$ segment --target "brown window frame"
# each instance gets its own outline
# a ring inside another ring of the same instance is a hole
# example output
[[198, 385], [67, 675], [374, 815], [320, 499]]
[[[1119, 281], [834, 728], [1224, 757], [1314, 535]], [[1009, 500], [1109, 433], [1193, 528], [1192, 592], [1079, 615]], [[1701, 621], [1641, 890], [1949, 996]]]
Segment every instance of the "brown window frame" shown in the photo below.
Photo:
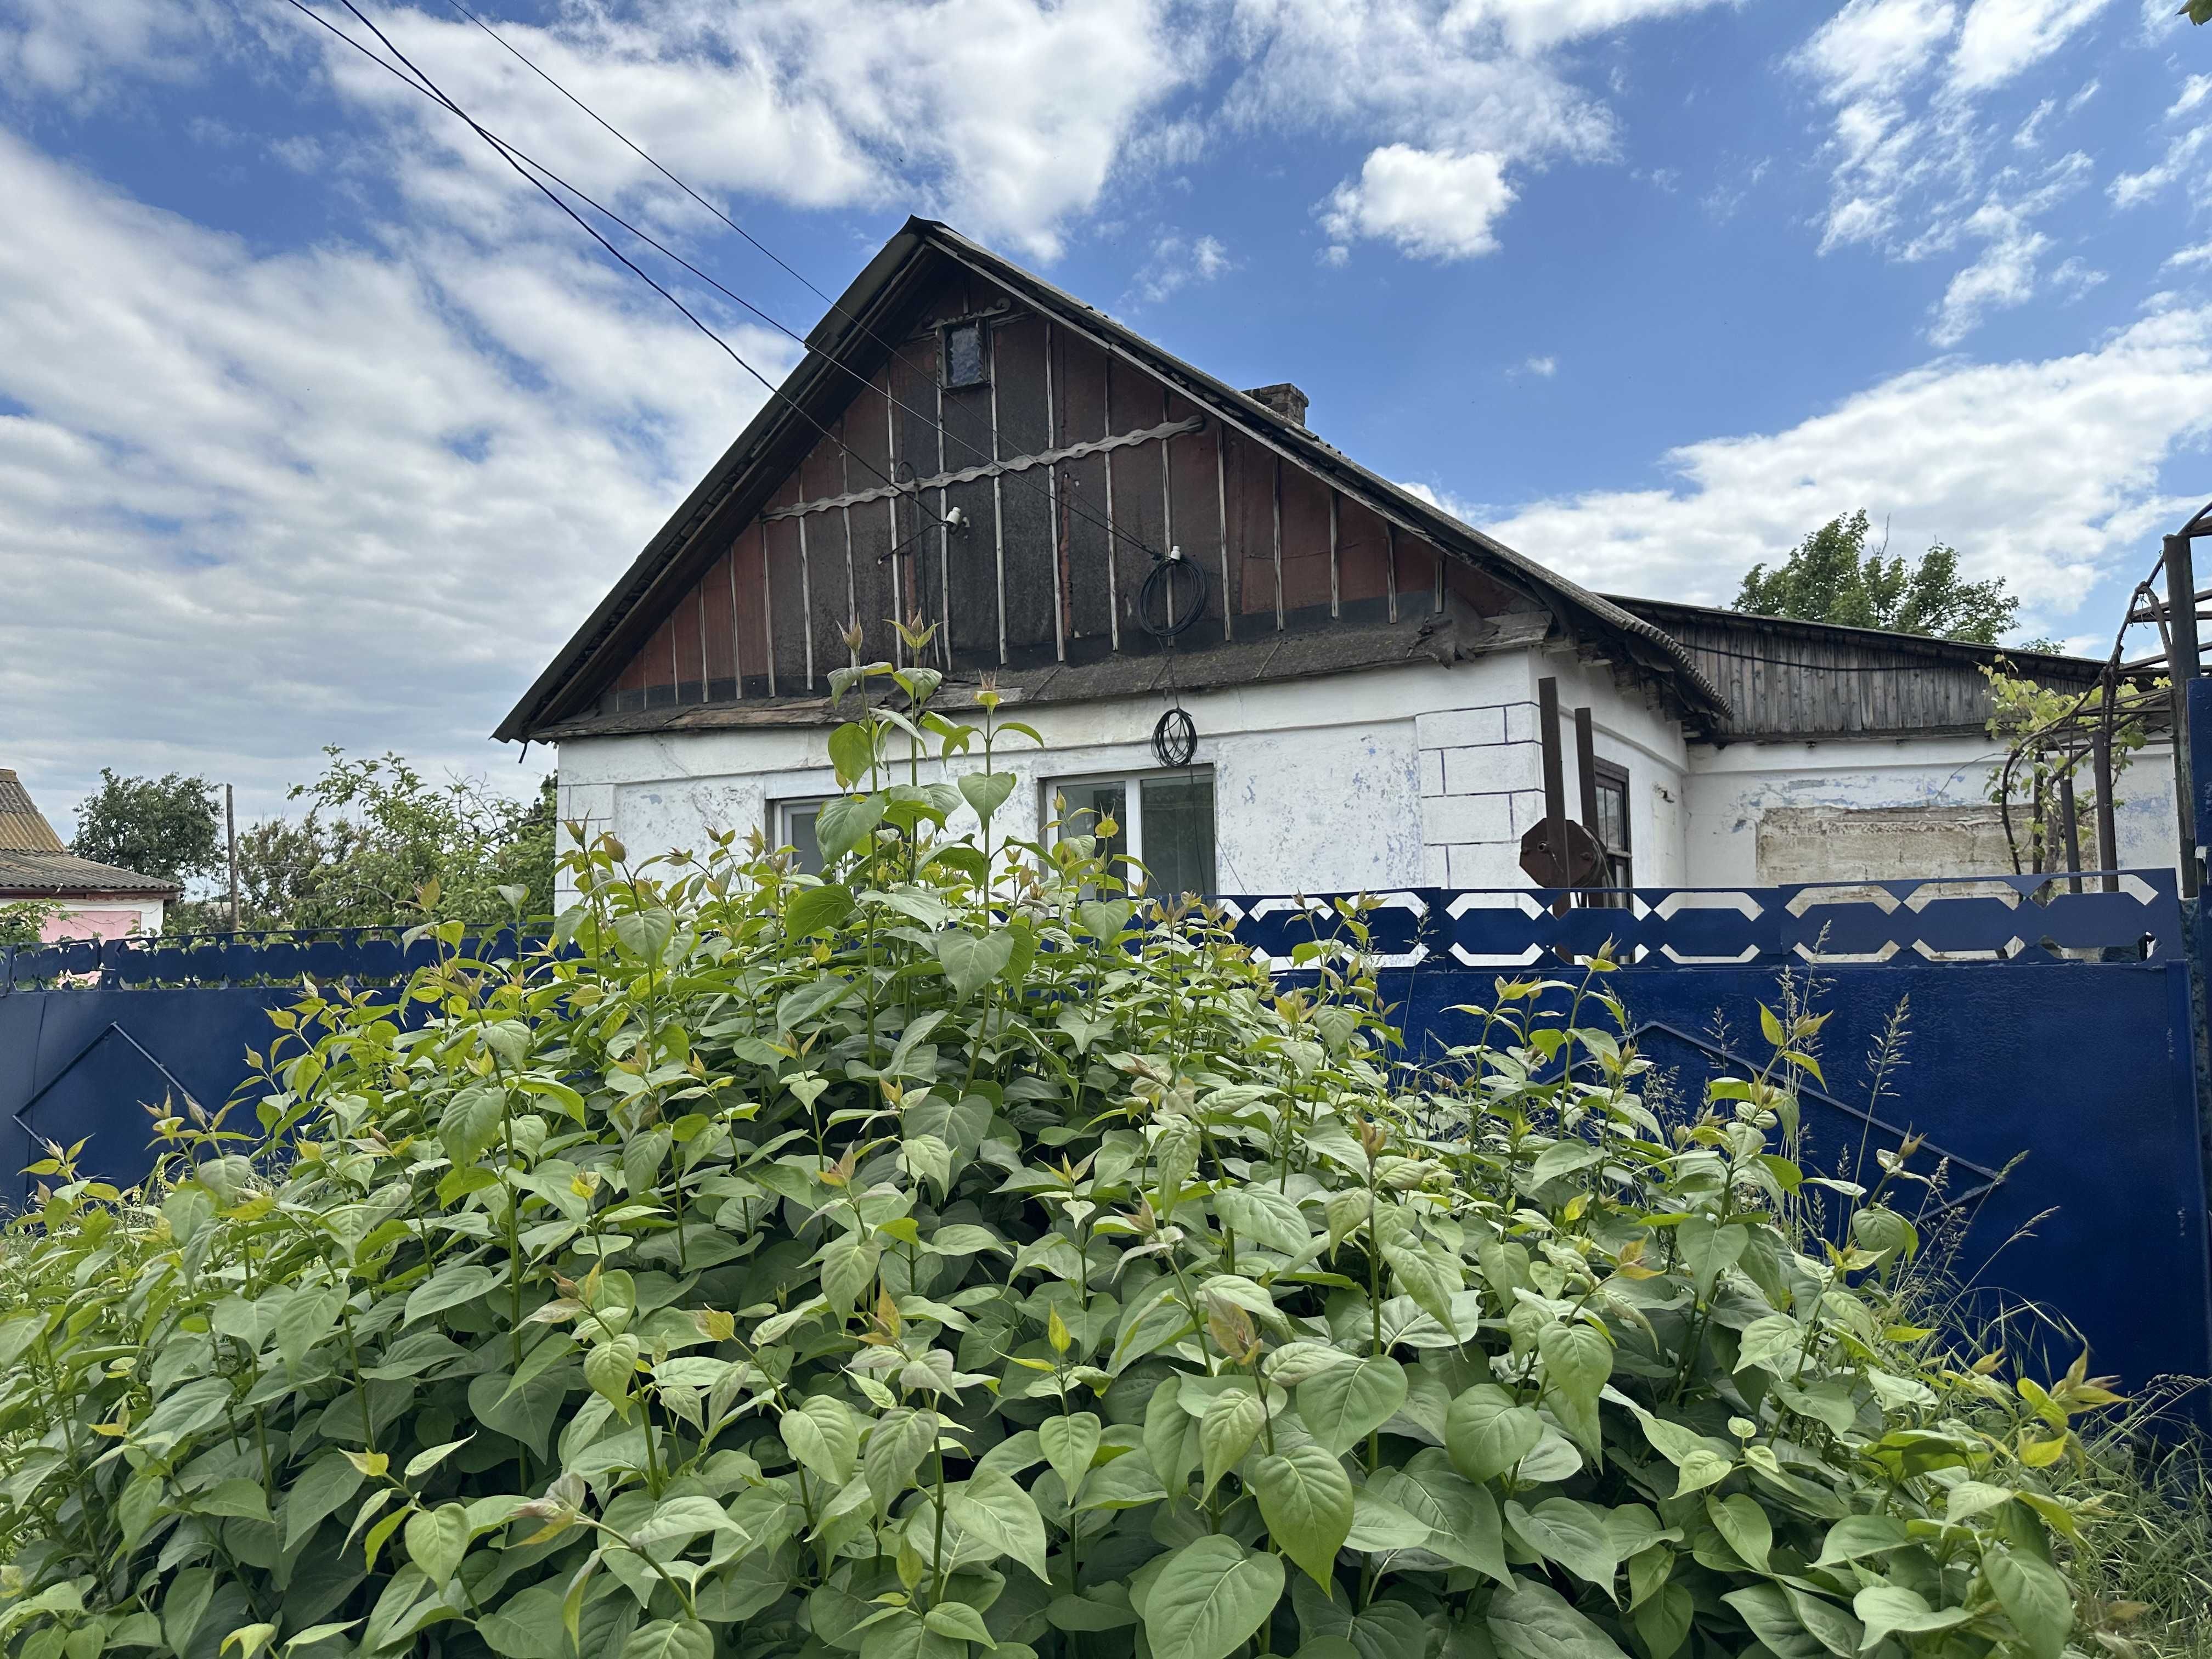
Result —
[[1633, 887], [1632, 778], [1628, 769], [1599, 758], [1592, 763], [1597, 793], [1601, 797], [1610, 788], [1618, 790], [1620, 805], [1620, 821], [1622, 841], [1618, 846], [1605, 842], [1607, 887], [1624, 890]]

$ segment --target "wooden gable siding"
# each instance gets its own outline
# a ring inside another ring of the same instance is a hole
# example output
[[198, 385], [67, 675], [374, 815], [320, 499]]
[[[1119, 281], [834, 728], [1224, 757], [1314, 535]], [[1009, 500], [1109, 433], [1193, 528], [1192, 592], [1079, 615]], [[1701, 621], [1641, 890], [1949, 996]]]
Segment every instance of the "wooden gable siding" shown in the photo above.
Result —
[[[1762, 627], [1757, 617], [1708, 619], [1669, 612], [1662, 623], [1687, 649], [1699, 672], [1729, 701], [1729, 716], [1707, 722], [1709, 735], [1722, 740], [1832, 737], [1950, 731], [1966, 733], [1984, 729], [1991, 712], [1991, 698], [1980, 663], [1908, 643], [1888, 645], [1879, 637], [1808, 638], [1808, 630]], [[2074, 690], [2093, 684], [2094, 672], [2073, 679], [2045, 665], [2034, 672], [2042, 682]]]
[[[929, 660], [967, 671], [1159, 649], [1135, 622], [1139, 592], [1157, 551], [1177, 549], [1208, 575], [1206, 613], [1186, 640], [1236, 639], [1345, 619], [1396, 619], [1438, 609], [1447, 584], [1486, 614], [1506, 608], [1511, 598], [1493, 581], [1246, 435], [1224, 428], [1152, 373], [1032, 311], [972, 273], [957, 269], [924, 301], [895, 349], [605, 687], [599, 706], [608, 714], [670, 703], [820, 694], [832, 670], [855, 659], [843, 635], [857, 622], [861, 660], [905, 659], [890, 618], [921, 617], [938, 627]], [[946, 320], [986, 318], [989, 385], [956, 392], [941, 388], [938, 328]], [[963, 471], [1088, 447], [1075, 456], [963, 479]], [[965, 523], [958, 532], [942, 526], [954, 507]]]

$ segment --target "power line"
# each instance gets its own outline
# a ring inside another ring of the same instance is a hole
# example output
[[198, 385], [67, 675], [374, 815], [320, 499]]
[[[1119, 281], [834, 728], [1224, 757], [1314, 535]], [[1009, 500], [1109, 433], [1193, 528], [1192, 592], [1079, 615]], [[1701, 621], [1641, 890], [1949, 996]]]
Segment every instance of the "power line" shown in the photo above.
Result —
[[[821, 300], [835, 313], [852, 324], [871, 342], [896, 356], [896, 348], [824, 291], [723, 210], [672, 171], [459, 0], [447, 0], [452, 8], [649, 167]], [[993, 447], [988, 452], [970, 439], [952, 433], [938, 420], [898, 398], [887, 382], [884, 395], [893, 404], [981, 459], [995, 463], [1000, 434], [994, 422], [988, 423]], [[803, 347], [804, 337], [635, 228], [625, 227]], [[1088, 522], [1143, 550], [1157, 562], [1164, 556], [1146, 541], [1081, 508], [1071, 499], [1069, 509]], [[840, 364], [850, 376], [872, 386], [848, 366]], [[599, 209], [618, 223], [626, 222], [604, 208]], [[1024, 487], [1037, 488], [1035, 481], [1024, 477]]]
[[[526, 179], [590, 234], [602, 246], [671, 303], [767, 389], [794, 409], [811, 426], [898, 495], [909, 496], [919, 512], [942, 530], [966, 527], [925, 507], [919, 487], [902, 487], [766, 378], [670, 292], [617, 250], [530, 172], [542, 175], [801, 347], [810, 349], [804, 337], [511, 143], [484, 128], [456, 103], [347, 0], [340, 0], [416, 78], [382, 58], [299, 0], [286, 2], [421, 94], [430, 97], [471, 127]], [[895, 354], [896, 349], [826, 295], [740, 225], [653, 158], [465, 8], [455, 9], [681, 190], [858, 326], [869, 339]], [[889, 403], [975, 455], [996, 462], [999, 431], [993, 423], [989, 452], [902, 399], [886, 385], [883, 392]], [[1144, 551], [1156, 564], [1164, 556], [1146, 541], [1090, 511], [1071, 494], [1065, 503], [1071, 514]], [[856, 382], [874, 390], [873, 382], [830, 353], [823, 353], [824, 361]], [[1018, 472], [1010, 476], [1024, 487], [1042, 490], [1057, 504], [1050, 485]]]
[[671, 291], [636, 264], [530, 170], [509, 145], [477, 123], [349, 0], [339, 1], [407, 70], [405, 76], [299, 0], [285, 0], [287, 3], [405, 82], [412, 75], [412, 83], [469, 126], [518, 174], [569, 217], [612, 257], [678, 310], [689, 321], [775, 397], [782, 399], [823, 436], [895, 492], [899, 489], [894, 480], [860, 453], [766, 376]]

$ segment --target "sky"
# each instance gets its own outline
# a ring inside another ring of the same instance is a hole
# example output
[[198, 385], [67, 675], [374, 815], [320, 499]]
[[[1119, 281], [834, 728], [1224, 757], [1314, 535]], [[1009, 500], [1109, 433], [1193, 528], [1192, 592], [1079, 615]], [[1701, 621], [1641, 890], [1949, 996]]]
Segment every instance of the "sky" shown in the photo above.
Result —
[[[1235, 384], [1297, 381], [1321, 436], [1581, 582], [1602, 590], [1715, 604], [1830, 517], [1864, 507], [1899, 552], [1953, 544], [1971, 577], [2002, 575], [2023, 600], [2021, 631], [2101, 654], [2160, 537], [2212, 492], [2212, 33], [2171, 17], [2174, 0], [473, 0], [495, 39], [442, 0], [355, 4], [471, 116], [666, 242], [782, 325], [805, 331], [910, 211], [943, 218]], [[0, 0], [0, 744], [62, 832], [101, 768], [235, 783], [242, 817], [276, 811], [333, 744], [524, 791], [551, 763], [486, 735], [768, 393], [755, 379], [600, 249], [455, 117], [279, 0]], [[791, 338], [641, 250], [636, 253], [769, 381], [795, 362]], [[508, 52], [525, 53], [803, 276], [799, 281], [689, 200]], [[362, 42], [375, 41], [339, 0], [302, 0]]]

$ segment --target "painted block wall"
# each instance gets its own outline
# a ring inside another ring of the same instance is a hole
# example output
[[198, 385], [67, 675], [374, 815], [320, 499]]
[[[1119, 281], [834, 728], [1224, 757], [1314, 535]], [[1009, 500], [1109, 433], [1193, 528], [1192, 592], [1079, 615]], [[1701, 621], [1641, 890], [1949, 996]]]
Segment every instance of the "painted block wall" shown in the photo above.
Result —
[[[1194, 694], [1184, 700], [1200, 734], [1197, 761], [1215, 774], [1218, 879], [1225, 891], [1382, 890], [1410, 885], [1519, 886], [1518, 841], [1542, 814], [1536, 680], [1558, 676], [1563, 708], [1591, 706], [1597, 754], [1630, 771], [1632, 830], [1639, 882], [1680, 880], [1684, 750], [1673, 722], [1618, 689], [1607, 670], [1535, 652], [1497, 654], [1447, 667], [1429, 662], [1298, 682]], [[562, 816], [612, 829], [635, 854], [705, 847], [714, 833], [768, 829], [774, 803], [833, 793], [823, 729], [757, 730], [574, 739], [561, 747]], [[1048, 797], [1056, 779], [1158, 769], [1147, 744], [1165, 700], [1149, 696], [1004, 711], [1039, 728], [1046, 748], [1013, 738], [1001, 747], [1000, 763], [1022, 779], [996, 823], [1000, 835], [1030, 839], [1049, 816]], [[1575, 763], [1570, 720], [1566, 760], [1571, 803]]]

